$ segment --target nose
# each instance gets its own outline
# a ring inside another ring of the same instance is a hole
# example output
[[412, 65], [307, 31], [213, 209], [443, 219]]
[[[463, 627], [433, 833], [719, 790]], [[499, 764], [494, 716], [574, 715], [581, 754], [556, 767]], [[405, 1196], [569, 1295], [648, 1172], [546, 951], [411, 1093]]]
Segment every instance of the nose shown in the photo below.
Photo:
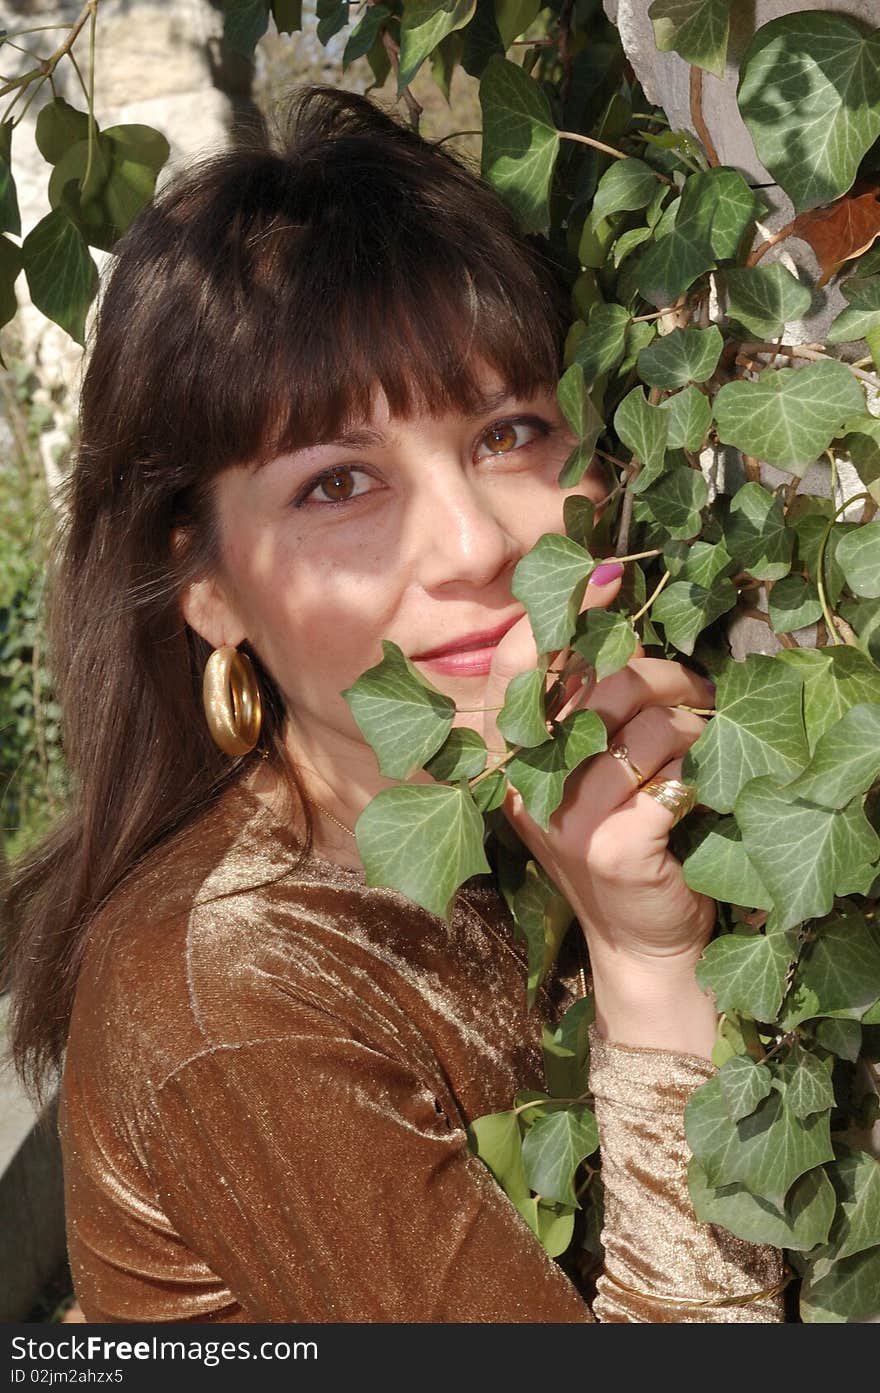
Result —
[[520, 558], [523, 549], [506, 528], [487, 490], [469, 476], [457, 461], [428, 466], [416, 492], [416, 502], [411, 514], [409, 543], [423, 589], [433, 590], [456, 583], [464, 583], [477, 589], [490, 584], [500, 572]]

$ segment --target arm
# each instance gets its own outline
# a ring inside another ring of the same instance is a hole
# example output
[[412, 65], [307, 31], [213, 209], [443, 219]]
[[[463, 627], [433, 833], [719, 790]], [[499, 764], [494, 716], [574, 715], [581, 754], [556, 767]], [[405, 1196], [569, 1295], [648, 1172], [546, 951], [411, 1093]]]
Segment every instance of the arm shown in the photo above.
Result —
[[579, 1293], [545, 1252], [481, 1162], [468, 1151], [465, 1132], [441, 1113], [433, 1092], [413, 1070], [354, 1037], [339, 1022], [308, 1006], [290, 1005], [284, 1036], [207, 1050], [177, 1069], [156, 1091], [150, 1114], [143, 1121], [147, 1160], [162, 1206], [186, 1243], [224, 1281], [252, 1321], [463, 1322], [590, 1322], [591, 1314]]
[[591, 1030], [590, 1082], [599, 1127], [605, 1197], [604, 1272], [598, 1279], [594, 1313], [601, 1322], [775, 1323], [785, 1319], [781, 1292], [759, 1300], [720, 1305], [699, 1305], [774, 1288], [780, 1283], [784, 1270], [782, 1253], [774, 1247], [746, 1243], [717, 1226], [697, 1222], [687, 1189], [688, 1152], [682, 1115], [689, 1095], [716, 1072], [710, 1062], [701, 1056], [605, 1041], [595, 1026]]

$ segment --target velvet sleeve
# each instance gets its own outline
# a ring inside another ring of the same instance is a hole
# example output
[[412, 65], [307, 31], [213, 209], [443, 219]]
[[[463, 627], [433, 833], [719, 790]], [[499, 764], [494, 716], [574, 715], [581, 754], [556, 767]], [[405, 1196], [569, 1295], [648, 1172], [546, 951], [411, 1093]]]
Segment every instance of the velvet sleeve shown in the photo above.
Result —
[[690, 1154], [684, 1134], [684, 1108], [691, 1093], [717, 1072], [709, 1061], [696, 1056], [606, 1042], [592, 1028], [590, 1079], [599, 1130], [605, 1198], [605, 1275], [599, 1277], [593, 1311], [600, 1322], [638, 1322], [771, 1323], [785, 1320], [782, 1295], [722, 1306], [699, 1304], [765, 1290], [778, 1284], [783, 1274], [783, 1257], [777, 1248], [745, 1242], [719, 1227], [697, 1221], [688, 1193], [687, 1171]]
[[468, 1150], [466, 1132], [446, 1118], [430, 1085], [405, 1064], [355, 1038], [343, 1023], [305, 1007], [287, 1012], [287, 1034], [207, 1049], [174, 1070], [157, 1088], [142, 1125], [147, 1161], [160, 1203], [185, 1243], [223, 1280], [242, 1307], [244, 1319], [279, 1322], [590, 1322], [592, 1315], [580, 1294], [540, 1245], [483, 1164]]

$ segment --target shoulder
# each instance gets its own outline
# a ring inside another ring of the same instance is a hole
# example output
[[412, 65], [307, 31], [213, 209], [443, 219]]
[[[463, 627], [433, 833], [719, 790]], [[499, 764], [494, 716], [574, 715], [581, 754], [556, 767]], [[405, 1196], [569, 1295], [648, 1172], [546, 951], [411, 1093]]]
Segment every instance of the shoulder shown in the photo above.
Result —
[[367, 887], [363, 873], [348, 871], [317, 858], [303, 864], [299, 842], [252, 795], [231, 784], [217, 802], [155, 849], [113, 894], [92, 924], [78, 983], [68, 1051], [105, 1075], [126, 1068], [152, 1086], [204, 1050], [295, 1034], [319, 1013], [359, 1039], [395, 1054], [406, 1038], [408, 1051], [418, 1050], [427, 984], [448, 983], [450, 964], [469, 978], [495, 950], [479, 927], [499, 900], [486, 885], [463, 898], [450, 926], [393, 890]]

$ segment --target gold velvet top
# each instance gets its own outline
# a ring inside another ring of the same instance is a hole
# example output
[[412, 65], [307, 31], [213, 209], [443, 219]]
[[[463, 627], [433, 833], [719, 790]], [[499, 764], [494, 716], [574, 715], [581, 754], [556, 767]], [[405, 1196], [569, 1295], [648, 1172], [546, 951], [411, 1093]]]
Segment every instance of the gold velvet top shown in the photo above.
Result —
[[781, 1255], [696, 1222], [687, 1194], [683, 1109], [689, 1093], [715, 1071], [704, 1059], [593, 1040], [591, 1075], [603, 1156], [607, 1269], [627, 1286], [683, 1298], [676, 1305], [631, 1295], [600, 1277], [593, 1307], [545, 1252], [466, 1140], [469, 1120], [510, 1107], [517, 1089], [543, 1087], [539, 1028], [572, 999], [564, 982], [526, 1010], [524, 956], [492, 876], [476, 876], [458, 891], [450, 926], [392, 890], [367, 888], [364, 874], [318, 857], [291, 875], [299, 843], [241, 781], [148, 858], [94, 921], [77, 992], [62, 1083], [60, 1112], [70, 1258], [76, 1291], [87, 1321], [449, 1322], [782, 1321], [781, 1297], [730, 1307], [701, 1307], [694, 1302], [773, 1286], [781, 1276]]

